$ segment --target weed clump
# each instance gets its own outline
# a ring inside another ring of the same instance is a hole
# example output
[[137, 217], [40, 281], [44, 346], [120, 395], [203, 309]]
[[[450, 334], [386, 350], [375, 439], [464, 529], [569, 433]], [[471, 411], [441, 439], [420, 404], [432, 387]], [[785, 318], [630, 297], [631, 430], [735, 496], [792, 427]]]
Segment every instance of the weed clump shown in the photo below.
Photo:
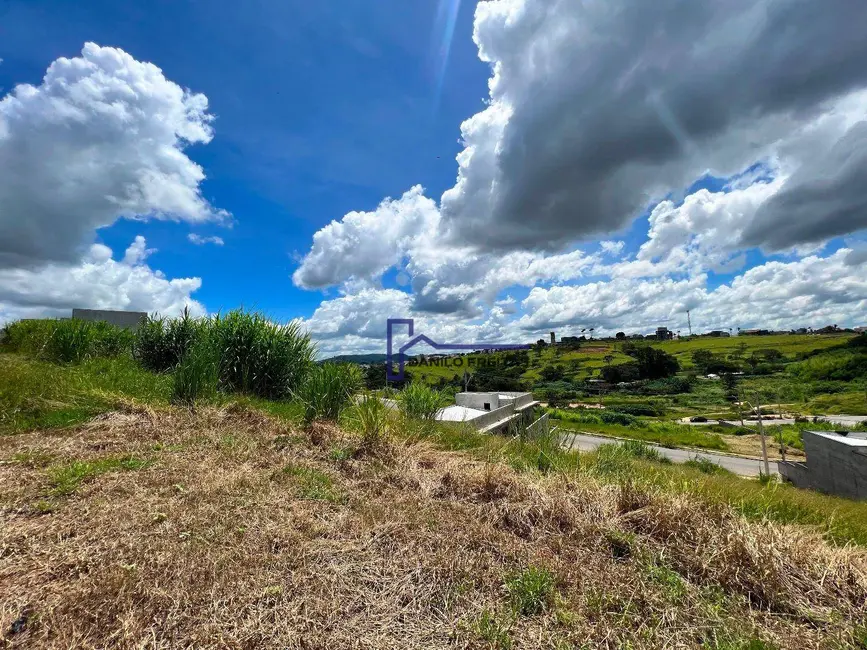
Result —
[[555, 580], [553, 574], [545, 568], [531, 566], [524, 570], [514, 574], [507, 578], [505, 585], [514, 609], [519, 614], [523, 616], [530, 616], [544, 612], [552, 605], [555, 589]]
[[303, 418], [305, 423], [309, 424], [316, 420], [326, 420], [337, 421], [350, 402], [353, 395], [362, 386], [361, 374], [357, 366], [349, 364], [324, 363], [315, 366], [311, 369], [296, 395], [303, 407]]
[[435, 420], [437, 415], [444, 405], [445, 400], [441, 393], [422, 382], [412, 382], [401, 391], [398, 397], [398, 401], [401, 412], [409, 419], [429, 422]]

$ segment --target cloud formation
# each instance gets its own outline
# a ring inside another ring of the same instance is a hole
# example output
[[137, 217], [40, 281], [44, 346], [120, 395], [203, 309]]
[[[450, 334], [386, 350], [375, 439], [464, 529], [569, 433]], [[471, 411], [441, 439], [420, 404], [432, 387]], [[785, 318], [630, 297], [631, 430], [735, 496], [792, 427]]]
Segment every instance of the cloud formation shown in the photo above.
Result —
[[225, 242], [220, 236], [203, 236], [193, 233], [188, 233], [187, 240], [196, 245], [203, 246], [201, 245], [212, 244], [218, 246], [223, 246]]
[[147, 249], [145, 239], [139, 235], [126, 250], [120, 261], [113, 260], [111, 249], [101, 244], [93, 244], [79, 263], [52, 262], [36, 269], [22, 268], [0, 268], [0, 323], [24, 317], [53, 316], [69, 316], [71, 308], [114, 309], [155, 312], [170, 315], [177, 315], [187, 306], [195, 316], [206, 313], [202, 304], [192, 298], [192, 294], [201, 287], [201, 279], [197, 277], [169, 279], [159, 270], [155, 270], [146, 264], [146, 258], [154, 249]]
[[200, 185], [205, 177], [203, 170], [184, 153], [186, 145], [209, 142], [213, 137], [207, 97], [184, 89], [166, 78], [156, 65], [137, 61], [123, 50], [86, 43], [79, 57], [56, 59], [48, 69], [40, 86], [21, 84], [0, 101], [0, 243], [0, 268], [33, 268], [45, 263], [70, 264], [87, 254], [96, 229], [122, 218], [183, 220], [193, 223], [226, 220], [230, 215], [211, 206], [201, 193]]
[[[463, 151], [458, 155], [458, 183], [442, 195], [443, 225], [455, 240], [486, 249], [558, 248], [575, 240], [618, 231], [654, 201], [679, 191], [706, 172], [727, 178], [763, 159], [773, 159], [790, 179], [789, 187], [760, 217], [760, 225], [748, 230], [748, 243], [778, 248], [816, 241], [864, 227], [864, 189], [854, 181], [867, 173], [863, 152], [861, 127], [831, 134], [825, 126], [851, 95], [867, 87], [867, 41], [863, 37], [867, 5], [856, 0], [819, 4], [805, 0], [735, 0], [727, 3], [666, 0], [651, 3], [628, 0], [494, 0], [477, 6], [474, 35], [482, 59], [493, 66], [488, 107], [462, 124]], [[867, 104], [855, 101], [861, 122]], [[785, 215], [797, 203], [797, 221]], [[825, 138], [810, 137], [821, 130]]]

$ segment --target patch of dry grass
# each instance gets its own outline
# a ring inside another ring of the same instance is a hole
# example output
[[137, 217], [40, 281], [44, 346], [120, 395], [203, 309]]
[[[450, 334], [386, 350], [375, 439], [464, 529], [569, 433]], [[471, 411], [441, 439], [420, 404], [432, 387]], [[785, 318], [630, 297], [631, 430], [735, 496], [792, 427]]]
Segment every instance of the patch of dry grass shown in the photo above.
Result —
[[[307, 432], [240, 408], [154, 411], [131, 408], [52, 434], [34, 432], [0, 439], [0, 630], [8, 647], [420, 648], [631, 647], [733, 647], [756, 638], [779, 647], [846, 647], [867, 611], [867, 553], [861, 549], [831, 547], [818, 536], [798, 527], [748, 521], [729, 509], [630, 485], [604, 485], [579, 472], [520, 473], [503, 464], [437, 450], [425, 443], [363, 450], [360, 439], [332, 425], [316, 424]], [[57, 470], [76, 463], [103, 468], [63, 495], [51, 490]], [[105, 459], [141, 458], [142, 466], [123, 469]]]

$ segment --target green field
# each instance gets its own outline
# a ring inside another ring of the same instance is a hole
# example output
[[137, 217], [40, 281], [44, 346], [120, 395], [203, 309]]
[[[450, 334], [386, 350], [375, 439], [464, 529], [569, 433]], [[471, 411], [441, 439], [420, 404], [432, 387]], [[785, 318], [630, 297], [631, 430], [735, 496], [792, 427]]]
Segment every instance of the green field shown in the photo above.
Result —
[[[633, 357], [624, 352], [633, 341], [602, 340], [582, 341], [578, 349], [561, 346], [534, 347], [527, 352], [525, 364], [502, 372], [509, 375], [508, 384], [484, 385], [485, 375], [501, 371], [477, 369], [481, 359], [504, 363], [504, 354], [472, 355], [447, 359], [448, 365], [411, 366], [412, 377], [448, 391], [462, 390], [464, 371], [480, 379], [480, 385], [470, 384], [470, 390], [531, 390], [538, 399], [561, 409], [558, 424], [565, 428], [677, 446], [725, 450], [750, 455], [760, 454], [760, 443], [752, 428], [740, 429], [735, 436], [730, 428], [696, 428], [676, 421], [696, 416], [737, 421], [754, 406], [761, 404], [765, 415], [783, 414], [790, 417], [840, 414], [867, 415], [867, 357], [851, 332], [822, 335], [802, 334], [726, 337], [698, 337], [668, 341], [641, 341], [637, 343], [670, 354], [680, 366], [675, 376], [686, 383], [675, 390], [661, 390], [653, 381], [633, 382], [624, 386], [597, 383], [606, 370], [634, 362]], [[694, 354], [700, 350], [738, 371], [733, 388], [727, 389], [723, 380], [706, 378], [694, 361]], [[804, 423], [774, 427], [771, 421], [767, 432], [778, 440], [772, 451], [777, 454], [780, 441], [797, 455], [802, 428], [837, 428], [832, 425]], [[602, 405], [606, 411], [642, 415], [629, 426], [595, 421], [593, 415], [581, 416], [581, 408]], [[732, 395], [733, 389], [743, 402], [739, 407]]]

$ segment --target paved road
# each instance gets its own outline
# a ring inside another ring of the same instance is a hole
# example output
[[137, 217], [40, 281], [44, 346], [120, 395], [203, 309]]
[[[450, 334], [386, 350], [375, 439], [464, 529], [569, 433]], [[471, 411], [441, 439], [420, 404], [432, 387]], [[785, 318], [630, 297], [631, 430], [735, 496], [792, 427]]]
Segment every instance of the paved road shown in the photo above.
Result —
[[[682, 463], [697, 457], [705, 458], [737, 474], [745, 476], [757, 476], [764, 471], [763, 461], [748, 458], [682, 449], [673, 449], [650, 444], [659, 453], [675, 462]], [[591, 451], [603, 444], [618, 443], [616, 439], [582, 433], [564, 432], [564, 448], [585, 451]], [[770, 468], [772, 473], [778, 473], [777, 463], [770, 460]]]

